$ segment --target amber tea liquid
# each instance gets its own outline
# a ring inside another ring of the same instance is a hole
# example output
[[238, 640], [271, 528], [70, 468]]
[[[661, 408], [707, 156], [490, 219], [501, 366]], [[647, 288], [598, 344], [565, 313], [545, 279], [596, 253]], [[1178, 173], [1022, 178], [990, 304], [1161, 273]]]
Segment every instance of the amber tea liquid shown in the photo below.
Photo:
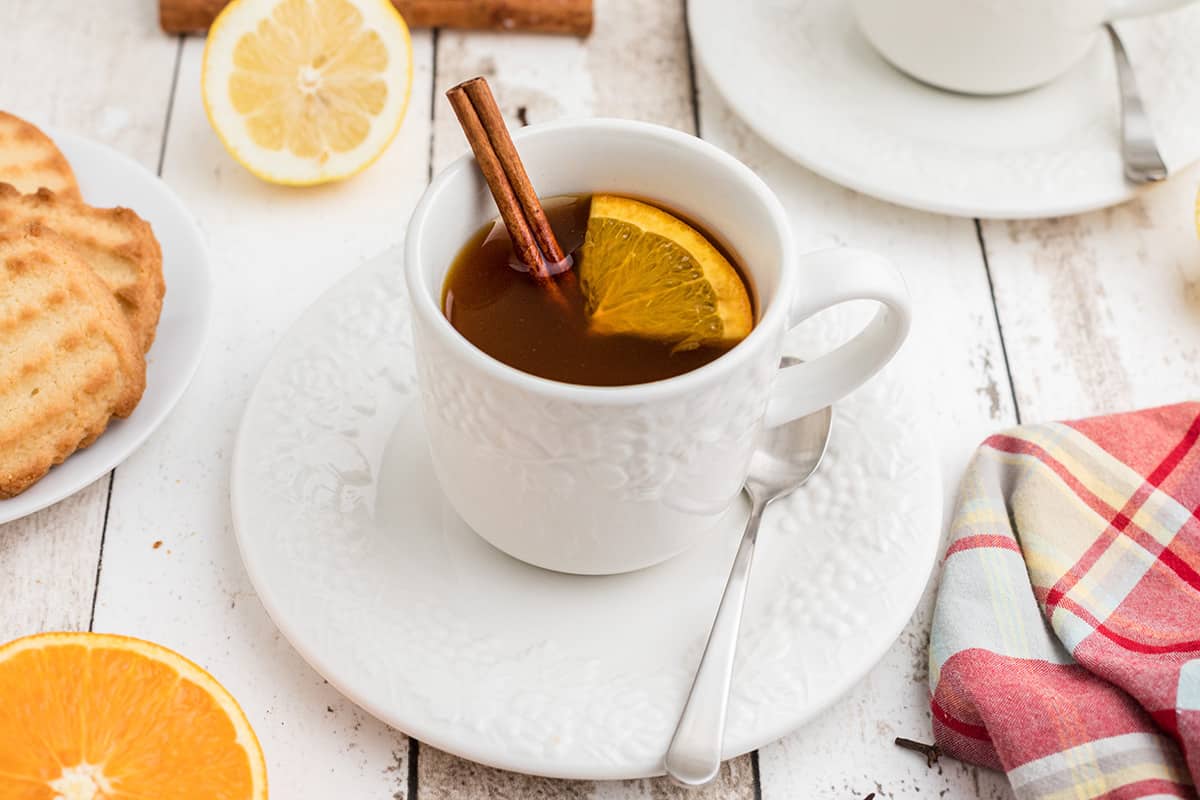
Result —
[[[495, 219], [472, 236], [459, 252], [446, 277], [441, 306], [450, 323], [475, 346], [491, 356], [526, 373], [566, 383], [602, 386], [630, 385], [661, 380], [683, 374], [713, 361], [735, 345], [707, 346], [677, 352], [671, 344], [633, 336], [600, 334], [589, 331], [585, 300], [574, 270], [554, 279], [558, 297], [519, 270], [505, 226]], [[554, 231], [564, 251], [571, 253], [577, 267], [586, 231], [590, 196], [566, 196], [544, 199], [543, 204]], [[736, 266], [737, 262], [712, 237], [697, 227]], [[745, 282], [745, 272], [738, 268]]]

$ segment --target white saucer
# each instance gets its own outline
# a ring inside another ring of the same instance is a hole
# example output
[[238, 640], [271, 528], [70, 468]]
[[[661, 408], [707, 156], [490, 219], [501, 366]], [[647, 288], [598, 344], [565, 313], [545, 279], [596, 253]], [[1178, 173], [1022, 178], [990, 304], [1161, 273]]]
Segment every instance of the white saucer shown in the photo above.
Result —
[[[571, 576], [530, 567], [493, 549], [463, 524], [446, 504], [432, 472], [418, 405], [406, 297], [398, 249], [361, 268], [322, 297], [289, 332], [261, 376], [244, 415], [233, 460], [232, 509], [243, 561], [260, 598], [283, 634], [330, 683], [378, 718], [436, 747], [496, 767], [558, 777], [616, 779], [656, 775], [720, 595], [748, 509], [732, 508], [718, 533], [676, 559], [638, 573], [600, 577]], [[936, 457], [901, 386], [884, 374], [838, 406], [831, 453], [808, 487], [767, 512], [756, 560], [726, 739], [727, 758], [784, 736], [830, 704], [868, 671], [899, 634], [919, 599], [933, 563], [940, 533], [941, 493]]]
[[147, 357], [147, 385], [141, 401], [130, 418], [112, 421], [105, 433], [89, 447], [77, 452], [16, 498], [0, 500], [0, 524], [31, 514], [78, 492], [117, 466], [139, 447], [163, 421], [185, 391], [199, 363], [210, 319], [211, 281], [204, 239], [186, 207], [166, 184], [135, 161], [103, 145], [72, 134], [43, 128], [54, 140], [72, 165], [86, 203], [100, 207], [127, 206], [151, 223], [162, 249], [166, 291], [155, 342]]
[[[857, 30], [850, 3], [840, 0], [744, 0], [690, 0], [688, 17], [694, 50], [717, 90], [746, 123], [780, 151], [830, 180], [892, 202], [940, 213], [993, 218], [1030, 218], [1071, 214], [1117, 204], [1133, 197], [1138, 191], [1123, 179], [1119, 147], [1119, 103], [1112, 54], [1107, 38], [1097, 37], [1097, 47], [1077, 66], [1052, 84], [1026, 93], [988, 98], [943, 92], [910, 79], [886, 63]], [[1200, 5], [1172, 13], [1119, 24], [1166, 163], [1173, 173], [1200, 156]]]

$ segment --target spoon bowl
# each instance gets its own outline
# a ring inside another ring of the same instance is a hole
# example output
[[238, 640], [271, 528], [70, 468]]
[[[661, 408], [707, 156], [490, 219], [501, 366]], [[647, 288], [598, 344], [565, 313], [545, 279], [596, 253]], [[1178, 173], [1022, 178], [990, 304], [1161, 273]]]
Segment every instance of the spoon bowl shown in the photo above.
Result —
[[833, 407], [826, 407], [811, 414], [779, 427], [763, 431], [751, 460], [749, 472], [744, 489], [753, 498], [757, 495], [766, 502], [786, 496], [802, 486], [816, 470], [823, 458], [829, 442], [833, 416]]

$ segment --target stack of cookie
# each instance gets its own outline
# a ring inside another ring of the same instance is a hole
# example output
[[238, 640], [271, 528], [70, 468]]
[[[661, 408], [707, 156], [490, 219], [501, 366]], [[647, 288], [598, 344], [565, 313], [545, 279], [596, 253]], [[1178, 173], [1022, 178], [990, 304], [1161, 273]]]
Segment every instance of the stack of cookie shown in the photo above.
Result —
[[149, 224], [128, 208], [94, 209], [83, 201], [70, 164], [49, 138], [32, 124], [0, 111], [0, 499], [18, 495], [77, 450], [87, 446], [103, 433], [112, 417], [127, 417], [139, 403], [146, 385], [146, 353], [153, 344], [165, 289], [161, 250]]

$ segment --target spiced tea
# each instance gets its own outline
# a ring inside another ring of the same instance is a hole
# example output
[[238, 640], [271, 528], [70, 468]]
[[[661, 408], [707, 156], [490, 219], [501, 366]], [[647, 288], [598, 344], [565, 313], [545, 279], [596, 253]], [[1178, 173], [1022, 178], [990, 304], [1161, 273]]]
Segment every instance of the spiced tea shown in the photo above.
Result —
[[614, 195], [579, 195], [543, 199], [544, 211], [563, 251], [570, 254], [570, 268], [547, 279], [535, 280], [516, 255], [506, 226], [497, 218], [484, 226], [461, 248], [444, 281], [442, 310], [455, 329], [483, 352], [526, 373], [562, 382], [601, 386], [631, 385], [666, 379], [699, 368], [727, 352], [745, 337], [755, 322], [752, 295], [741, 269], [715, 239], [673, 213], [648, 203]]

